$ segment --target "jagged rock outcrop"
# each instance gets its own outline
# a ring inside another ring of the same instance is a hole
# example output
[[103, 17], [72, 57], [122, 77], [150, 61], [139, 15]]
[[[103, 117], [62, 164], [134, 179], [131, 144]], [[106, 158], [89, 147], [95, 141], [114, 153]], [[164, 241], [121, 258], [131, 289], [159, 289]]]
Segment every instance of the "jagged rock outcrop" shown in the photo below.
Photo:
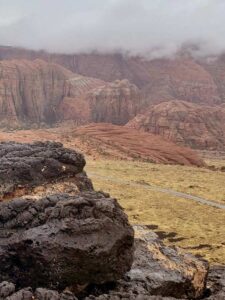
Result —
[[166, 102], [153, 106], [144, 114], [139, 114], [125, 126], [152, 133], [159, 135], [168, 140], [175, 142], [175, 143], [189, 146], [193, 148], [213, 150], [225, 150], [225, 109], [221, 106], [214, 107], [202, 106], [187, 102], [176, 100], [178, 101], [172, 101]]
[[80, 127], [69, 133], [69, 136], [78, 143], [82, 144], [83, 148], [86, 148], [87, 153], [95, 155], [98, 154], [106, 156], [127, 159], [135, 159], [145, 161], [149, 161], [157, 163], [199, 166], [200, 167], [205, 165], [203, 160], [192, 150], [188, 148], [178, 146], [171, 142], [166, 141], [159, 136], [149, 133], [140, 132], [137, 130], [122, 126], [118, 126], [104, 123], [102, 124], [92, 124]]
[[49, 142], [37, 142], [33, 144], [24, 144], [13, 142], [8, 142], [4, 143], [0, 143], [0, 199], [4, 199], [27, 195], [36, 197], [50, 194], [58, 192], [65, 192], [75, 194], [80, 191], [91, 190], [93, 189], [91, 181], [88, 178], [83, 170], [85, 164], [85, 160], [82, 154], [73, 150], [63, 148], [63, 145], [59, 143]]
[[77, 285], [100, 284], [118, 280], [130, 269], [133, 259], [133, 230], [129, 224], [126, 216], [116, 200], [105, 194], [91, 191], [80, 193], [76, 196], [69, 196], [65, 194], [57, 194], [35, 201], [28, 198], [0, 202], [0, 262], [1, 268], [0, 281], [11, 281], [21, 287], [44, 287], [61, 289], [71, 285]]

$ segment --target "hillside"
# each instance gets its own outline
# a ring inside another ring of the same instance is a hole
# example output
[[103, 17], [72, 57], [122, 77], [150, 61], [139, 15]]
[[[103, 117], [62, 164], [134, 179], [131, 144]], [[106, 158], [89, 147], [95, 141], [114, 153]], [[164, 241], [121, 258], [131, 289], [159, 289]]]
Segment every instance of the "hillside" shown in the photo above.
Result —
[[143, 161], [148, 161], [165, 164], [177, 164], [191, 166], [206, 166], [202, 160], [195, 152], [188, 148], [178, 146], [170, 142], [164, 141], [161, 137], [148, 133], [142, 133], [138, 131], [121, 126], [112, 125], [103, 123], [104, 124], [94, 124], [78, 127], [65, 126], [52, 129], [26, 130], [7, 132], [0, 131], [0, 141], [13, 141], [22, 142], [47, 141], [49, 140], [63, 143], [67, 147], [74, 149], [78, 149], [84, 153], [94, 158], [108, 158]]
[[213, 150], [223, 150], [225, 147], [225, 109], [222, 107], [213, 107], [203, 106], [183, 101], [176, 100], [162, 103], [151, 107], [145, 114], [141, 114], [136, 117], [125, 126], [137, 129], [159, 135], [168, 140], [175, 142], [175, 143], [189, 146], [193, 148]]

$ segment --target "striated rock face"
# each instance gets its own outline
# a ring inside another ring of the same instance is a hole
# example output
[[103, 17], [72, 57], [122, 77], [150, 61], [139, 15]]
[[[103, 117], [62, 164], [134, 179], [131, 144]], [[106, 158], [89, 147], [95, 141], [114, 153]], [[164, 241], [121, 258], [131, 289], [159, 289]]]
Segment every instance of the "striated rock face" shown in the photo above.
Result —
[[[22, 60], [16, 60], [12, 61], [0, 61], [0, 126], [6, 126], [15, 127], [21, 124], [38, 124], [45, 123], [51, 125], [59, 121], [66, 119], [74, 119], [79, 123], [88, 121], [89, 117], [89, 107], [85, 104], [84, 97], [85, 94], [92, 89], [105, 84], [103, 81], [85, 77], [75, 74], [59, 65], [48, 63], [41, 60], [30, 61]], [[85, 105], [88, 107], [85, 110]]]
[[59, 143], [43, 142], [37, 142], [33, 144], [24, 144], [12, 142], [7, 142], [5, 143], [0, 143], [0, 194], [1, 199], [30, 195], [39, 196], [43, 194], [46, 195], [58, 192], [64, 192], [77, 193], [83, 190], [91, 190], [93, 189], [91, 181], [87, 177], [83, 169], [85, 165], [85, 160], [83, 155], [73, 150], [63, 148], [63, 145]]
[[92, 91], [87, 95], [87, 98], [90, 106], [91, 114], [90, 120], [97, 123], [102, 122], [111, 123], [119, 125], [124, 125], [140, 111], [141, 105], [141, 95], [139, 90], [134, 84], [130, 84], [128, 80], [115, 81], [115, 82], [107, 84]]
[[205, 68], [192, 58], [182, 57], [179, 56], [173, 59], [159, 59], [146, 62], [146, 66], [148, 69], [151, 77], [150, 81], [142, 90], [148, 104], [155, 104], [166, 101], [173, 100], [181, 100], [196, 103], [200, 103], [204, 105], [213, 105], [222, 103], [222, 98], [218, 91], [218, 87], [214, 81], [214, 77]]
[[[63, 98], [57, 109], [58, 121], [62, 121], [73, 120], [75, 124], [79, 125], [81, 124], [85, 124], [92, 121], [92, 110], [97, 109], [94, 107], [92, 108], [87, 97], [87, 94], [91, 94], [94, 89], [100, 88], [106, 84], [104, 81], [97, 79], [87, 77], [74, 74], [75, 75], [67, 80], [70, 85], [70, 94]], [[97, 108], [101, 110], [101, 106]]]
[[139, 57], [132, 57], [120, 54], [99, 54], [97, 53], [68, 55], [64, 54], [51, 54], [44, 52], [38, 52], [7, 47], [0, 47], [0, 58], [5, 59], [15, 58], [19, 59], [23, 58], [30, 59], [41, 58], [50, 62], [54, 62], [63, 66], [75, 73], [81, 74], [85, 76], [98, 78], [107, 81], [121, 80], [125, 78], [140, 88], [144, 96], [147, 100], [147, 105], [175, 99], [210, 105], [224, 102], [225, 98], [224, 78], [225, 62], [224, 57], [209, 61], [207, 60], [199, 61], [193, 58], [189, 55], [184, 55], [180, 53], [172, 59], [154, 59], [150, 60]]
[[72, 120], [77, 124], [85, 124], [89, 122], [108, 122], [116, 124], [125, 124], [139, 112], [141, 107], [141, 95], [138, 88], [127, 80], [117, 81], [111, 83], [107, 83], [101, 80], [78, 75], [58, 65], [45, 62], [41, 60], [30, 61], [22, 60], [15, 60], [13, 61], [4, 61], [0, 62], [0, 126], [4, 126], [17, 127], [21, 125], [39, 125], [43, 123], [50, 125], [63, 121]]
[[98, 154], [106, 156], [127, 159], [135, 159], [145, 161], [149, 161], [157, 163], [189, 165], [198, 166], [204, 166], [203, 160], [192, 150], [184, 147], [180, 147], [171, 142], [166, 141], [159, 136], [149, 133], [140, 132], [140, 131], [122, 126], [118, 126], [104, 123], [102, 124], [92, 124], [85, 126], [79, 127], [70, 133], [69, 135], [72, 139], [89, 153], [94, 155]]
[[90, 192], [83, 192], [76, 196], [69, 196], [65, 194], [57, 194], [33, 201], [28, 198], [11, 200], [0, 203], [0, 262], [1, 268], [0, 281], [11, 281], [21, 287], [31, 286], [33, 287], [64, 288], [71, 285], [87, 285], [93, 283], [98, 284], [114, 281], [121, 278], [125, 272], [130, 269], [133, 259], [133, 230], [129, 224], [126, 216], [116, 201], [104, 193]]
[[214, 107], [202, 106], [182, 101], [175, 101], [165, 102], [151, 107], [145, 114], [141, 114], [137, 116], [126, 125], [127, 127], [153, 133], [159, 135], [168, 140], [195, 148], [202, 149], [217, 150], [225, 148], [225, 110], [222, 106]]
[[56, 108], [62, 100], [65, 95], [69, 94], [70, 90], [67, 80], [73, 73], [62, 67], [39, 60], [35, 60], [34, 62], [24, 61], [4, 61], [0, 62], [0, 126], [5, 124], [11, 126], [22, 123], [38, 123], [45, 122], [52, 125], [57, 119], [57, 115]]
[[[86, 78], [81, 76], [81, 78], [69, 80], [72, 85], [73, 98], [65, 97], [59, 107], [58, 113], [62, 121], [63, 120], [73, 120], [78, 124], [84, 124], [90, 122], [107, 122], [115, 124], [125, 124], [140, 111], [142, 102], [140, 92], [138, 88], [127, 80], [116, 81], [112, 83], [106, 83], [96, 79]], [[82, 87], [80, 93], [77, 93], [78, 85]]]

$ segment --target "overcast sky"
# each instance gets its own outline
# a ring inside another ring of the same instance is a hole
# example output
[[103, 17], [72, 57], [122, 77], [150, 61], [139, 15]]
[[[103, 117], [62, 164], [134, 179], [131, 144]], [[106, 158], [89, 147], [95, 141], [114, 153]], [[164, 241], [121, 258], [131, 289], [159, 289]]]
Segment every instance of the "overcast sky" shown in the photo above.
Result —
[[225, 0], [0, 0], [0, 44], [47, 50], [57, 52], [64, 52], [68, 53], [97, 50], [102, 52], [109, 51], [128, 51], [133, 54], [150, 54], [156, 56], [169, 55], [174, 53], [185, 43], [200, 44], [200, 54], [215, 54], [225, 51]]

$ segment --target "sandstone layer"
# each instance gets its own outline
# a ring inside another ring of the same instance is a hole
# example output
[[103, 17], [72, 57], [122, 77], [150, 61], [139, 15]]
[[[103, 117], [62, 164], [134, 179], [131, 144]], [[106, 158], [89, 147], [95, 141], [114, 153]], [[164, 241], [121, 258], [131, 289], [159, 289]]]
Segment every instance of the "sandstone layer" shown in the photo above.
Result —
[[225, 72], [225, 60], [223, 56], [212, 59], [204, 59], [200, 60], [193, 57], [185, 51], [178, 53], [174, 58], [154, 59], [149, 59], [141, 57], [133, 57], [119, 53], [111, 54], [92, 53], [88, 54], [52, 54], [41, 51], [32, 51], [9, 47], [0, 47], [0, 59], [26, 59], [33, 60], [37, 58], [43, 59], [49, 62], [53, 62], [61, 65], [73, 72], [85, 76], [97, 78], [108, 82], [109, 81], [127, 79], [141, 89], [144, 97], [147, 101], [147, 105], [170, 100], [181, 100], [210, 105], [219, 104], [225, 101], [225, 97], [224, 76]]
[[213, 107], [203, 106], [183, 101], [176, 101], [164, 102], [160, 104], [153, 106], [144, 114], [139, 114], [125, 126], [159, 135], [166, 139], [174, 142], [178, 144], [184, 145], [199, 149], [218, 150], [225, 150], [225, 111], [224, 107]]
[[171, 142], [166, 141], [157, 135], [142, 132], [121, 126], [112, 125], [103, 123], [104, 124], [92, 124], [84, 126], [76, 127], [67, 124], [56, 128], [49, 129], [23, 130], [6, 132], [0, 131], [0, 141], [5, 142], [12, 141], [29, 143], [37, 141], [47, 141], [49, 140], [62, 143], [67, 147], [74, 150], [78, 149], [83, 153], [95, 159], [100, 158], [108, 158], [132, 160], [143, 161], [149, 161], [166, 164], [175, 164], [199, 166], [204, 166], [205, 164], [198, 154], [187, 148], [178, 146]]
[[149, 133], [140, 132], [134, 129], [104, 123], [102, 124], [92, 124], [85, 126], [79, 127], [73, 131], [68, 135], [72, 140], [75, 139], [81, 141], [84, 149], [85, 145], [89, 148], [89, 153], [98, 152], [106, 156], [129, 159], [134, 159], [153, 162], [157, 163], [189, 165], [200, 166], [204, 166], [204, 163], [196, 153], [190, 149], [184, 147], [180, 147], [170, 142], [164, 140], [159, 136]]
[[139, 112], [141, 108], [142, 102], [141, 94], [138, 88], [127, 80], [116, 81], [112, 83], [107, 83], [101, 80], [75, 74], [61, 66], [39, 60], [30, 61], [26, 60], [20, 60], [6, 61], [0, 61], [0, 127], [6, 127], [17, 128], [22, 126], [31, 127], [38, 126], [46, 124], [51, 126], [58, 122], [62, 122], [66, 120], [73, 120], [76, 125], [92, 122], [108, 122], [116, 124], [125, 124]]

